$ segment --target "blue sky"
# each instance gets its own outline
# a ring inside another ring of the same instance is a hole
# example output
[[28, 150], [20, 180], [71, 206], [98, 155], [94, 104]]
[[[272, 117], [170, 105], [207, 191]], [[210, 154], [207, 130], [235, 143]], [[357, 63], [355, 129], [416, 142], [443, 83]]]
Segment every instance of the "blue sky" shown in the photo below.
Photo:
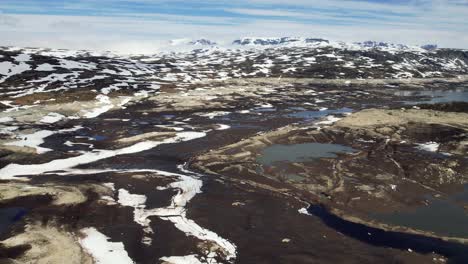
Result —
[[244, 36], [297, 36], [320, 37], [345, 41], [355, 41], [374, 40], [413, 44], [437, 43], [441, 46], [449, 47], [468, 48], [468, 0], [369, 0], [365, 1], [345, 0], [202, 0], [195, 1], [181, 0], [73, 0], [0, 0], [0, 30], [2, 34], [1, 45], [40, 46], [92, 49], [128, 50], [135, 49], [142, 51], [154, 49], [158, 43], [169, 39], [186, 38], [208, 38], [227, 41]]

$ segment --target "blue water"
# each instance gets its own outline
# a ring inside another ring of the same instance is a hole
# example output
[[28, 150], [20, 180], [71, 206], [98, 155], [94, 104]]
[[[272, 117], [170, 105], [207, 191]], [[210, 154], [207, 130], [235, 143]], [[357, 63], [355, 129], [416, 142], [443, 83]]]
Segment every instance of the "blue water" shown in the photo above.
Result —
[[95, 135], [91, 137], [93, 138], [93, 139], [97, 141], [102, 141], [107, 139], [109, 137], [100, 135]]

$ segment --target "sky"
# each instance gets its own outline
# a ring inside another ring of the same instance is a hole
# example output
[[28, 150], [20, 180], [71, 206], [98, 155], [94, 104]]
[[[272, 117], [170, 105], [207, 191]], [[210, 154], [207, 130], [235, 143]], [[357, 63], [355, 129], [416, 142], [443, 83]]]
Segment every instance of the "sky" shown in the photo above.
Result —
[[98, 50], [108, 50], [126, 53], [149, 53], [162, 49], [168, 40], [186, 38], [193, 39], [208, 38], [225, 44], [239, 37], [278, 37], [289, 36], [309, 37], [351, 42], [371, 40], [416, 45], [429, 44], [437, 44], [441, 47], [468, 48], [468, 0], [293, 0], [104, 0], [0, 0], [0, 45]]

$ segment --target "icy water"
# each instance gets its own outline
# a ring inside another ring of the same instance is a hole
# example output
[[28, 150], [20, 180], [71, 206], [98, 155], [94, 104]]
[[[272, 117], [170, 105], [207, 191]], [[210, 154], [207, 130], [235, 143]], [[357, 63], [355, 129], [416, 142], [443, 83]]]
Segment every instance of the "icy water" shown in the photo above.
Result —
[[22, 208], [19, 208], [14, 207], [10, 208], [6, 208], [0, 209], [0, 235], [1, 235], [9, 229], [11, 225], [18, 221], [26, 214], [26, 210]]
[[336, 144], [310, 143], [305, 143], [301, 144], [286, 145], [276, 144], [266, 148], [262, 151], [261, 155], [257, 160], [260, 164], [265, 165], [272, 165], [273, 163], [285, 161], [292, 162], [303, 162], [321, 158], [336, 158], [338, 153], [352, 153], [356, 151], [356, 150], [350, 147], [342, 145]]
[[448, 90], [435, 90], [413, 91], [399, 91], [394, 93], [394, 95], [402, 97], [412, 97], [414, 96], [427, 97], [427, 99], [415, 100], [405, 101], [405, 104], [423, 104], [427, 103], [432, 104], [440, 103], [459, 102], [468, 102], [468, 88], [460, 88], [462, 89]]
[[468, 263], [468, 246], [452, 242], [447, 242], [440, 239], [404, 233], [387, 231], [348, 221], [331, 214], [327, 209], [320, 205], [312, 205], [307, 210], [308, 213], [317, 217], [326, 225], [345, 235], [369, 244], [380, 247], [389, 247], [404, 250], [410, 249], [416, 252], [427, 254], [434, 252], [445, 256], [449, 258], [448, 263], [457, 264]]
[[107, 139], [108, 138], [107, 136], [99, 135], [95, 135], [91, 137], [93, 138], [93, 139], [97, 141], [102, 141]]
[[459, 237], [468, 238], [468, 213], [457, 201], [465, 202], [468, 201], [468, 190], [466, 187], [464, 192], [455, 195], [447, 199], [429, 199], [429, 205], [419, 207], [411, 211], [397, 212], [389, 214], [372, 214], [371, 217], [388, 224], [404, 226], [421, 230], [433, 232], [439, 235]]

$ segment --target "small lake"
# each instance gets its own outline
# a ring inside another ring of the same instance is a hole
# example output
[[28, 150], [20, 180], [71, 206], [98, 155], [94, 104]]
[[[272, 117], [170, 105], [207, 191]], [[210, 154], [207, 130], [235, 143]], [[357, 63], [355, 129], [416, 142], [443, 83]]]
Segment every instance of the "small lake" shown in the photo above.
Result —
[[286, 145], [276, 144], [268, 147], [263, 150], [260, 157], [256, 159], [260, 164], [265, 165], [271, 165], [277, 162], [304, 162], [322, 158], [335, 158], [339, 155], [336, 154], [347, 153], [353, 153], [357, 151], [350, 147], [342, 145], [336, 144], [310, 143], [304, 143], [302, 144], [298, 144]]
[[435, 252], [449, 258], [448, 264], [464, 264], [468, 263], [468, 246], [459, 243], [443, 241], [444, 240], [424, 236], [399, 232], [386, 231], [378, 228], [375, 228], [361, 224], [350, 222], [332, 214], [324, 207], [320, 205], [312, 205], [307, 210], [308, 213], [317, 217], [325, 224], [331, 228], [347, 236], [368, 244], [380, 247], [393, 248], [404, 250], [410, 249], [416, 252], [424, 254], [428, 254]]
[[441, 199], [429, 198], [429, 204], [426, 206], [421, 206], [409, 211], [404, 211], [387, 214], [371, 214], [370, 217], [387, 224], [403, 226], [421, 230], [433, 232], [439, 235], [468, 238], [468, 211], [463, 208], [457, 201], [462, 202], [468, 201], [468, 190], [467, 188], [462, 192], [452, 196], [447, 199]]
[[412, 91], [404, 90], [395, 92], [394, 95], [402, 97], [412, 97], [416, 96], [421, 97], [425, 97], [418, 100], [403, 101], [406, 103], [404, 104], [434, 104], [438, 103], [461, 102], [468, 102], [468, 88], [460, 88], [462, 89], [446, 90], [434, 90]]
[[13, 208], [6, 208], [0, 209], [0, 235], [8, 231], [11, 226], [12, 225], [16, 222], [20, 220], [26, 214], [26, 210], [23, 208], [11, 207]]

